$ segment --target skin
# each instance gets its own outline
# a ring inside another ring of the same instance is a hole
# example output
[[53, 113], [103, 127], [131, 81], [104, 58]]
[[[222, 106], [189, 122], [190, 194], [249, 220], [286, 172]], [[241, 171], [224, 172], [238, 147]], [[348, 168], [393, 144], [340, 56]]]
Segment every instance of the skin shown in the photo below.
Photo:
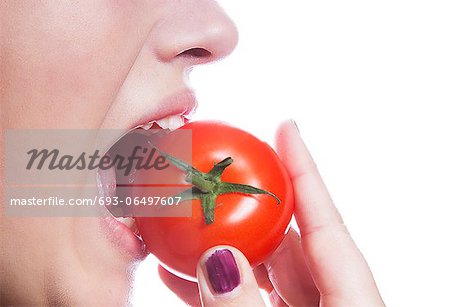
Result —
[[[107, 0], [73, 1], [29, 1], [0, 1], [0, 73], [0, 107], [1, 123], [0, 170], [1, 174], [0, 199], [4, 198], [4, 134], [6, 129], [19, 128], [35, 129], [50, 128], [109, 128], [128, 129], [143, 114], [157, 113], [161, 99], [184, 89], [187, 72], [195, 65], [220, 59], [232, 51], [237, 41], [237, 33], [233, 24], [214, 1], [202, 0], [164, 1], [123, 1]], [[344, 306], [384, 306], [366, 262], [349, 235], [319, 175], [312, 159], [292, 123], [284, 123], [279, 130], [277, 150], [289, 173], [296, 193], [295, 216], [302, 233], [301, 237], [291, 231], [279, 248], [263, 265], [252, 270], [244, 256], [237, 250], [229, 247], [236, 259], [243, 282], [229, 296], [218, 296], [209, 290], [203, 264], [211, 250], [203, 255], [197, 267], [198, 285], [180, 279], [160, 268], [160, 276], [167, 286], [189, 304], [209, 306], [257, 306], [263, 304], [257, 286], [267, 289], [275, 306]], [[97, 218], [28, 218], [6, 217], [0, 205], [0, 275], [1, 305], [60, 305], [103, 306], [126, 305], [129, 294], [133, 260], [116, 247], [101, 229]]]
[[[4, 196], [4, 151], [3, 137], [6, 129], [19, 128], [33, 129], [52, 128], [106, 128], [129, 129], [141, 117], [158, 111], [162, 99], [186, 88], [187, 75], [194, 65], [215, 61], [228, 55], [237, 44], [237, 32], [235, 26], [216, 3], [210, 0], [157, 1], [127, 1], [105, 0], [67, 1], [31, 1], [4, 1], [0, 2], [1, 122], [1, 200]], [[20, 218], [6, 217], [0, 208], [1, 242], [0, 274], [1, 304], [28, 305], [32, 304], [73, 305], [91, 306], [95, 305], [110, 306], [126, 304], [129, 290], [133, 260], [114, 245], [99, 225], [99, 218]]]
[[[185, 301], [194, 306], [265, 306], [258, 288], [266, 290], [273, 306], [330, 306], [334, 307], [363, 306], [371, 307], [385, 306], [366, 261], [352, 239], [322, 180], [315, 163], [300, 136], [298, 129], [292, 120], [282, 123], [277, 134], [277, 152], [287, 168], [294, 187], [295, 201], [294, 216], [301, 232], [301, 236], [292, 228], [277, 250], [260, 266], [252, 270], [247, 260], [239, 250], [229, 246], [219, 246], [206, 251], [202, 256], [197, 266], [198, 286], [170, 275], [163, 269], [159, 270], [164, 282]], [[217, 295], [210, 288], [204, 263], [215, 250], [226, 248], [233, 253], [241, 275], [241, 284], [226, 295]]]

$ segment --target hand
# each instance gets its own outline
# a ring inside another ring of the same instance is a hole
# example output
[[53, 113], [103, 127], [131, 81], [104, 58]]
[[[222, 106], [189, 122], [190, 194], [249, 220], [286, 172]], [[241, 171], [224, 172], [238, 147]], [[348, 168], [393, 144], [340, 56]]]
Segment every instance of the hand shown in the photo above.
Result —
[[[282, 243], [263, 265], [256, 267], [253, 271], [242, 253], [231, 247], [221, 246], [208, 250], [201, 258], [197, 270], [202, 306], [264, 306], [258, 287], [265, 289], [268, 293], [272, 304], [278, 306], [384, 306], [368, 265], [349, 234], [317, 170], [315, 163], [300, 137], [299, 131], [293, 121], [287, 121], [280, 126], [277, 138], [277, 151], [288, 171], [293, 184], [296, 202], [294, 215], [301, 232], [301, 237], [292, 228]], [[171, 289], [191, 305], [200, 304], [196, 291], [196, 285], [182, 280], [161, 269], [161, 277]]]

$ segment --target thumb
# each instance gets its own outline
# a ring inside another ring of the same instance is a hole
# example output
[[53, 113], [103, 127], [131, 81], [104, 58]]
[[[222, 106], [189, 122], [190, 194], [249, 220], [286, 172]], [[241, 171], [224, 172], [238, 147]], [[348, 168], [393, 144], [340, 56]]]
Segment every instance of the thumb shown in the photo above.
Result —
[[206, 251], [201, 257], [197, 267], [197, 276], [201, 300], [204, 307], [215, 306], [265, 306], [264, 302], [259, 291], [258, 285], [254, 276], [252, 269], [244, 255], [238, 250], [230, 246], [217, 246]]

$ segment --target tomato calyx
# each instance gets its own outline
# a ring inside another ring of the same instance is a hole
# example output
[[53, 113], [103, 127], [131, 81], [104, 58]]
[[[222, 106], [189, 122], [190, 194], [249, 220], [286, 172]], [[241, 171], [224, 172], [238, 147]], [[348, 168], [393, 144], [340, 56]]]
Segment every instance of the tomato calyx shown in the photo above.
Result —
[[227, 182], [220, 180], [225, 169], [233, 163], [233, 159], [228, 157], [219, 162], [214, 164], [213, 168], [209, 172], [205, 173], [198, 170], [191, 165], [184, 161], [168, 154], [161, 150], [149, 141], [147, 141], [149, 145], [153, 147], [173, 165], [182, 171], [186, 174], [185, 178], [186, 182], [190, 183], [194, 186], [176, 195], [177, 197], [181, 197], [180, 201], [198, 199], [201, 201], [205, 222], [208, 225], [214, 223], [214, 210], [216, 206], [216, 202], [217, 196], [230, 193], [253, 194], [265, 194], [271, 196], [277, 201], [277, 206], [282, 202], [274, 193], [245, 184]]

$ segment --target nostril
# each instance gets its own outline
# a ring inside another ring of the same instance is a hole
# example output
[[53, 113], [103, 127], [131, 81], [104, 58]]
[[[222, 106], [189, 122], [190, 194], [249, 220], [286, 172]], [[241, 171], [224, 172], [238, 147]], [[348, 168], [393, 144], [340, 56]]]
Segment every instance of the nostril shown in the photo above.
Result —
[[199, 58], [208, 58], [212, 56], [212, 53], [209, 51], [203, 48], [190, 48], [178, 54], [178, 56], [186, 57]]

